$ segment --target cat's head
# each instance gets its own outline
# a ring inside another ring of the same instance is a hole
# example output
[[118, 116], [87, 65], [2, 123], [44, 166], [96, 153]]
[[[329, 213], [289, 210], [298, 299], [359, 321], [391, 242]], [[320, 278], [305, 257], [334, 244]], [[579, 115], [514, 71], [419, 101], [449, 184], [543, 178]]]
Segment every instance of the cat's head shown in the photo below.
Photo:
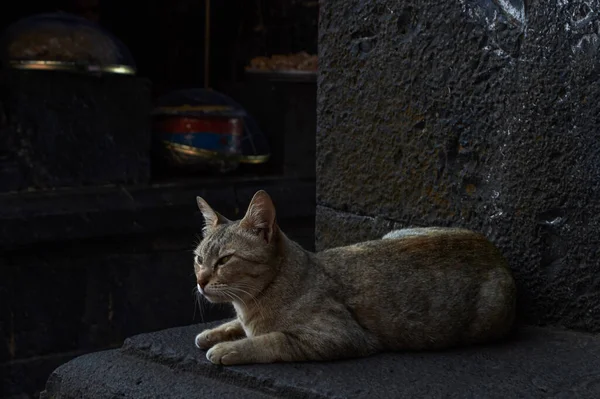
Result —
[[197, 197], [197, 202], [205, 220], [203, 239], [195, 251], [194, 266], [199, 291], [210, 301], [215, 303], [234, 302], [249, 304], [276, 276], [280, 262], [280, 232], [275, 219], [275, 208], [268, 194], [261, 190], [254, 195], [243, 219], [236, 221], [230, 221], [212, 209], [204, 199]]

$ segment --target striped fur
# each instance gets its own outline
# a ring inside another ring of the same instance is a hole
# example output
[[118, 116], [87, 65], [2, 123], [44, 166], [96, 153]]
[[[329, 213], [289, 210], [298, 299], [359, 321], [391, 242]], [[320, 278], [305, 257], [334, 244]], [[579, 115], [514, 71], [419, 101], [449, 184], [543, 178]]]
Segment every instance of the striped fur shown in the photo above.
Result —
[[286, 361], [327, 360], [370, 355], [381, 351], [438, 349], [492, 341], [505, 337], [514, 321], [516, 288], [510, 270], [500, 252], [483, 236], [468, 230], [447, 228], [414, 228], [390, 232], [381, 239], [328, 250], [316, 254], [306, 251], [287, 237], [277, 226], [273, 202], [263, 190], [254, 195], [245, 218], [233, 222], [221, 217], [199, 198], [198, 203], [206, 219], [205, 237], [196, 250], [195, 269], [199, 287], [210, 302], [232, 302], [238, 317], [218, 327], [201, 332], [196, 338], [196, 346], [208, 350], [207, 357], [211, 362], [224, 365]]

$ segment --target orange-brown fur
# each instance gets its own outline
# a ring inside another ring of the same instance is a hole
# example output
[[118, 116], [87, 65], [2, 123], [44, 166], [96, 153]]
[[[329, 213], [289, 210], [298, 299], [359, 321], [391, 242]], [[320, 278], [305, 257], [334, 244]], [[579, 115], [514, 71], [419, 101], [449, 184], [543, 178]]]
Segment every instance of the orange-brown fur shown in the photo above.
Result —
[[439, 228], [420, 228], [400, 230], [388, 234], [381, 239], [333, 249], [314, 254], [305, 250], [285, 236], [276, 223], [274, 206], [264, 190], [254, 195], [244, 219], [233, 222], [218, 214], [200, 197], [197, 202], [206, 220], [205, 237], [196, 250], [195, 270], [199, 286], [210, 302], [233, 302], [237, 318], [216, 328], [204, 331], [196, 337], [196, 345], [207, 350], [207, 359], [218, 364], [266, 363], [284, 361], [327, 360], [368, 355], [386, 350], [435, 349], [492, 341], [503, 337], [510, 329], [514, 319], [516, 289], [510, 270], [500, 252], [482, 235], [463, 229]]

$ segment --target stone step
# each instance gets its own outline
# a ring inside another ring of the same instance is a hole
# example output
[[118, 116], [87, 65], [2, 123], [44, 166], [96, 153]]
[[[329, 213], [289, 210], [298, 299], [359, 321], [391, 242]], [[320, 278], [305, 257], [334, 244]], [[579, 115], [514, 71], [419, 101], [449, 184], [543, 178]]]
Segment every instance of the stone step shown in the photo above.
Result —
[[214, 397], [227, 398], [258, 398], [272, 398], [273, 396], [240, 387], [203, 376], [188, 372], [179, 372], [175, 369], [158, 363], [149, 362], [134, 356], [128, 355], [116, 350], [109, 350], [79, 357], [61, 367], [59, 373], [52, 374], [47, 384], [47, 390], [41, 394], [40, 398], [143, 398], [186, 398], [199, 397], [210, 398]]
[[563, 330], [535, 327], [521, 327], [517, 333], [504, 343], [436, 352], [386, 353], [366, 358], [329, 362], [287, 363], [225, 367], [213, 365], [206, 360], [204, 351], [197, 349], [193, 343], [195, 335], [213, 324], [205, 324], [177, 328], [135, 336], [127, 340], [121, 349], [94, 353], [79, 357], [55, 370], [50, 377], [41, 398], [177, 398], [247, 398], [274, 397], [297, 398], [406, 398], [429, 397], [492, 398], [600, 398], [600, 336]]

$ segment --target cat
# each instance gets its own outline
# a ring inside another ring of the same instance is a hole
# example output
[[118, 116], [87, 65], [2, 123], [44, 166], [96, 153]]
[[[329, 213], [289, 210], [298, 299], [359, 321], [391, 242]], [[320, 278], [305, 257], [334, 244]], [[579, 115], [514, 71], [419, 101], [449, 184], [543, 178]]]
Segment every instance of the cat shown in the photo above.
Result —
[[307, 251], [286, 236], [277, 225], [274, 205], [268, 194], [261, 190], [254, 194], [243, 220], [230, 221], [212, 209], [204, 199], [198, 197], [197, 202], [205, 220], [204, 237], [195, 251], [195, 271], [198, 291], [211, 303], [231, 302], [238, 317], [215, 328], [203, 331], [195, 337], [195, 346], [207, 350], [206, 357], [212, 363], [226, 365], [303, 361], [319, 361], [368, 356], [382, 351], [443, 349], [457, 346], [495, 341], [506, 336], [514, 323], [516, 290], [514, 280], [505, 260], [495, 246], [483, 236], [469, 230], [454, 228], [413, 228], [390, 232], [381, 239], [314, 253]]

